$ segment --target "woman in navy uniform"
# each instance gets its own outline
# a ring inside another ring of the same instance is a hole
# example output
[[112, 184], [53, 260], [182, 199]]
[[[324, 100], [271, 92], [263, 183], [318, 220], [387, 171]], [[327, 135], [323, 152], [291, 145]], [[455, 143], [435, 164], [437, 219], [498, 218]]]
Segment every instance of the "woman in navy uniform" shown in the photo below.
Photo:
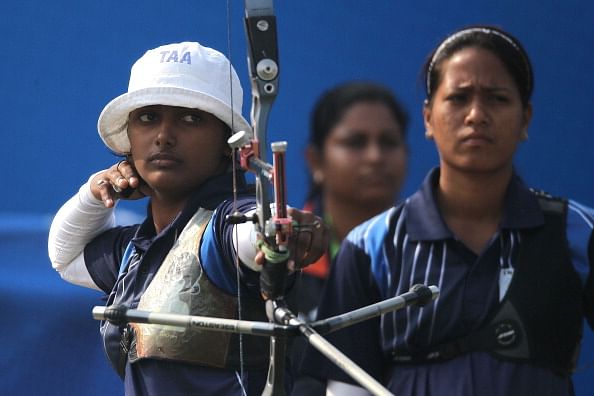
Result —
[[[519, 41], [503, 30], [488, 25], [461, 29], [442, 41], [429, 58], [424, 69], [427, 96], [423, 110], [427, 138], [434, 141], [440, 157], [439, 166], [430, 172], [419, 190], [405, 201], [354, 229], [343, 243], [331, 271], [317, 318], [325, 318], [404, 293], [414, 284], [438, 285], [441, 295], [430, 305], [400, 310], [331, 334], [327, 338], [397, 395], [517, 396], [526, 394], [563, 396], [573, 394], [571, 375], [578, 354], [584, 317], [594, 326], [594, 242], [593, 237], [594, 211], [574, 201], [555, 198], [527, 187], [513, 168], [513, 158], [519, 144], [527, 138], [532, 109], [530, 100], [533, 87], [531, 62]], [[301, 365], [307, 374], [326, 379], [329, 395], [363, 395], [368, 393], [311, 349]]]
[[[352, 228], [396, 204], [407, 171], [408, 153], [406, 138], [408, 115], [393, 93], [388, 87], [368, 81], [350, 81], [333, 87], [323, 93], [317, 101], [311, 113], [309, 141], [305, 153], [311, 180], [304, 209], [312, 212], [323, 218], [330, 230], [330, 243], [327, 252], [315, 263], [303, 269], [290, 296], [292, 305], [301, 316], [311, 321], [315, 318], [324, 283], [341, 242]], [[298, 396], [303, 395], [313, 396], [325, 394], [325, 384], [310, 377], [296, 377], [292, 395]], [[294, 340], [292, 353], [296, 368], [301, 360], [306, 341], [303, 337]]]
[[[193, 41], [162, 46], [146, 52], [132, 67], [128, 91], [108, 103], [99, 117], [98, 131], [106, 146], [125, 159], [93, 175], [58, 212], [52, 224], [49, 239], [49, 253], [53, 266], [65, 280], [105, 292], [108, 304], [121, 304], [140, 310], [267, 321], [259, 288], [262, 255], [255, 249], [256, 241], [252, 223], [233, 226], [224, 220], [237, 209], [245, 213], [255, 208], [255, 200], [241, 173], [233, 180], [233, 155], [226, 142], [232, 132], [250, 129], [241, 114], [242, 90], [237, 75], [223, 54]], [[126, 395], [260, 395], [265, 383], [268, 358], [268, 341], [266, 337], [244, 336], [240, 342], [238, 335], [208, 331], [193, 331], [166, 326], [135, 324], [119, 326], [103, 321], [101, 333], [107, 356], [124, 381]], [[319, 258], [325, 249], [327, 238], [320, 219], [310, 213], [290, 209], [293, 219], [302, 224], [314, 225], [311, 233], [302, 233], [293, 246], [295, 268], [309, 264]], [[119, 199], [137, 199], [149, 196], [147, 218], [141, 225], [114, 226], [114, 209]], [[237, 187], [237, 200], [233, 194], [233, 184]]]

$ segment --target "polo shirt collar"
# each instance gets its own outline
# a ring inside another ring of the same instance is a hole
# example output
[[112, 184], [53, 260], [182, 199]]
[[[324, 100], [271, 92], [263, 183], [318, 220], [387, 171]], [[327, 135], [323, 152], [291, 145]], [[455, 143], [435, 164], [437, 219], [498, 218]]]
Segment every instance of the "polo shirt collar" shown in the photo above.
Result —
[[[419, 190], [405, 202], [407, 232], [411, 240], [442, 240], [455, 237], [445, 223], [438, 208], [435, 197], [440, 173], [440, 168], [436, 167], [429, 172]], [[506, 192], [504, 200], [504, 216], [500, 229], [515, 229], [532, 228], [544, 224], [544, 216], [541, 210], [536, 197], [514, 171]]]
[[[171, 238], [175, 239], [182, 231], [186, 224], [199, 208], [204, 208], [210, 210], [214, 210], [220, 203], [226, 199], [230, 199], [233, 195], [233, 176], [231, 172], [226, 173], [212, 177], [197, 188], [188, 201], [185, 207], [167, 227], [165, 227], [159, 235], [155, 235], [155, 231], [154, 224], [151, 212], [151, 202], [147, 206], [147, 217], [139, 227], [133, 240], [134, 245], [139, 249], [145, 251], [155, 240], [163, 238]], [[243, 171], [237, 171], [237, 186], [238, 194], [246, 194], [248, 189]]]

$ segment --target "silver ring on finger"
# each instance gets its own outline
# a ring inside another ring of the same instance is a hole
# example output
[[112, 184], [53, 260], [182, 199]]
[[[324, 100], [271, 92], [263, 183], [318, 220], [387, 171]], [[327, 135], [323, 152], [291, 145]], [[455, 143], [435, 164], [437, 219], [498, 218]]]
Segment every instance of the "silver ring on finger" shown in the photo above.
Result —
[[120, 160], [117, 164], [116, 167], [116, 169], [119, 173], [119, 167], [122, 163], [126, 162], [125, 158], [124, 160]]
[[125, 180], [125, 178], [121, 176], [120, 176], [116, 179], [116, 183], [112, 185], [112, 187], [114, 190], [114, 191], [118, 193], [122, 191], [122, 190], [118, 185], [120, 181], [121, 180]]

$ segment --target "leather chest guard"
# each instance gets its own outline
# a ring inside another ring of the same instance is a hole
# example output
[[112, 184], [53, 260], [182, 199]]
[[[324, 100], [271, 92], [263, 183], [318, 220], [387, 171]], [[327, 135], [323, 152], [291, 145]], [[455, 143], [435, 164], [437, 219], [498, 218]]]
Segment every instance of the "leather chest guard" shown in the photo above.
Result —
[[[237, 311], [237, 302], [236, 297], [225, 293], [208, 280], [199, 259], [199, 249], [204, 231], [212, 216], [212, 212], [201, 208], [190, 220], [169, 252], [151, 283], [142, 296], [138, 305], [138, 310], [227, 318], [235, 318]], [[135, 335], [136, 351], [132, 350], [130, 354], [130, 361], [145, 358], [167, 359], [217, 367], [226, 367], [230, 348], [231, 333], [228, 333], [161, 325], [132, 323]]]

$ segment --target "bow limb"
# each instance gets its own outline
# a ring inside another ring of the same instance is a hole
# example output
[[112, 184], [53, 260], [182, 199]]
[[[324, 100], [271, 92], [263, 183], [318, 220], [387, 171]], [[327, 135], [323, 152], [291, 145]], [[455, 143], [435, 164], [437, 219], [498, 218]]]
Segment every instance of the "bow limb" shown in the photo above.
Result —
[[[259, 229], [265, 249], [266, 260], [261, 275], [261, 293], [267, 301], [267, 313], [270, 321], [275, 322], [274, 312], [284, 293], [286, 274], [286, 263], [288, 255], [288, 235], [290, 231], [290, 220], [286, 212], [284, 172], [284, 153], [286, 149], [286, 143], [273, 143], [274, 167], [269, 167], [267, 160], [267, 124], [271, 108], [278, 92], [279, 68], [276, 23], [272, 0], [245, 0], [245, 23], [248, 45], [248, 62], [252, 93], [251, 121], [254, 135], [252, 141], [250, 158], [248, 167], [252, 170], [256, 169], [256, 212]], [[286, 337], [272, 336], [270, 340], [270, 361], [266, 387], [262, 390], [265, 396], [284, 396], [284, 378], [286, 347]], [[274, 182], [275, 198], [275, 217], [271, 213], [271, 196], [270, 181]]]
[[[265, 163], [267, 162], [267, 124], [271, 108], [278, 91], [278, 79], [279, 75], [276, 24], [272, 0], [245, 0], [245, 25], [248, 42], [248, 62], [252, 93], [251, 118], [256, 148], [255, 156]], [[267, 180], [262, 180], [262, 176], [256, 173], [257, 195], [257, 211], [260, 230], [266, 230], [267, 222], [271, 217], [270, 208], [270, 186]]]
[[[274, 156], [274, 166], [269, 165], [267, 161], [267, 123], [271, 108], [278, 91], [279, 70], [276, 25], [272, 0], [245, 0], [245, 25], [248, 42], [248, 61], [252, 92], [251, 118], [254, 135], [251, 139], [243, 136], [237, 145], [241, 147], [242, 166], [256, 174], [256, 218], [261, 239], [261, 249], [267, 258], [260, 277], [261, 293], [266, 300], [274, 300], [283, 296], [287, 269], [286, 262], [289, 256], [288, 239], [291, 232], [291, 220], [287, 214], [287, 210], [284, 161], [287, 142], [277, 142], [272, 145]], [[270, 182], [273, 182], [275, 199], [274, 216], [271, 212], [271, 195]], [[272, 320], [272, 314], [268, 318]]]

